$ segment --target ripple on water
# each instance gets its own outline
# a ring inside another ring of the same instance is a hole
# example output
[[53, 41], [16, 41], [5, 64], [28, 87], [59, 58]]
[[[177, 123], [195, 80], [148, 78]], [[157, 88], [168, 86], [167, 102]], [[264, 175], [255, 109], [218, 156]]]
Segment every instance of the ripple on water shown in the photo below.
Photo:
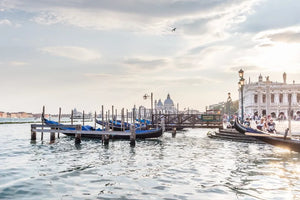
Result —
[[4, 128], [0, 126], [0, 131], [7, 139], [0, 138], [0, 198], [7, 199], [246, 199], [296, 199], [300, 194], [300, 182], [299, 178], [300, 168], [300, 154], [282, 151], [269, 145], [259, 144], [238, 143], [229, 141], [213, 140], [208, 138], [205, 130], [191, 129], [184, 132], [178, 131], [174, 139], [169, 132], [159, 139], [149, 140], [138, 140], [135, 148], [131, 148], [128, 141], [115, 140], [105, 147], [99, 141], [91, 140], [83, 140], [81, 145], [75, 146], [73, 138], [63, 136], [53, 144], [49, 144], [49, 141], [32, 143], [28, 140], [30, 136], [30, 125], [6, 125]]

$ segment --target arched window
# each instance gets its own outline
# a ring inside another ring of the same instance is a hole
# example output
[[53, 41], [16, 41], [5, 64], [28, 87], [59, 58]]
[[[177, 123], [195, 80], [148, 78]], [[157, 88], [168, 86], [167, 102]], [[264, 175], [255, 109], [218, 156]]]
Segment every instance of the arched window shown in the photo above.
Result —
[[257, 103], [258, 101], [258, 95], [256, 93], [254, 96], [254, 103]]
[[267, 95], [263, 94], [263, 103], [266, 103], [266, 96]]
[[283, 94], [280, 94], [279, 97], [279, 102], [282, 103], [283, 101]]
[[271, 103], [274, 103], [275, 95], [273, 94], [271, 94]]

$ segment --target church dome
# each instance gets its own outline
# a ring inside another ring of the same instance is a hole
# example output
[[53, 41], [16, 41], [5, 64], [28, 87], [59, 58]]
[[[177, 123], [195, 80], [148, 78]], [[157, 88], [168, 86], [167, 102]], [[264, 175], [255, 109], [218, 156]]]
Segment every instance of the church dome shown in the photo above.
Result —
[[167, 97], [167, 98], [164, 102], [164, 106], [174, 106], [173, 100], [171, 99], [169, 93]]
[[160, 98], [157, 104], [158, 107], [163, 107], [163, 105], [161, 100]]

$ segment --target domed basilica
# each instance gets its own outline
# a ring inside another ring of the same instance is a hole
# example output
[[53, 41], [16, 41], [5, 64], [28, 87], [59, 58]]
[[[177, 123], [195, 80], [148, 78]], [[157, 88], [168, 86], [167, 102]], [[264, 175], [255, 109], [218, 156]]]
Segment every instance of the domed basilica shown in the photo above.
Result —
[[166, 99], [165, 100], [163, 104], [160, 98], [157, 102], [157, 100], [155, 100], [155, 108], [159, 113], [159, 111], [171, 113], [175, 113], [176, 111], [176, 109], [173, 102], [174, 101], [170, 98], [170, 94], [168, 94]]

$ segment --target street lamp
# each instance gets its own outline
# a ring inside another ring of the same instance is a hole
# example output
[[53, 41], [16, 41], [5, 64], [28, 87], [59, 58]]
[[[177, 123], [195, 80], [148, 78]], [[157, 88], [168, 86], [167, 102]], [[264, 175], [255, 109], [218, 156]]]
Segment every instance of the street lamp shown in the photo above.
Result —
[[229, 119], [228, 117], [229, 121], [230, 121], [230, 108], [232, 100], [231, 98], [231, 94], [232, 93], [228, 92], [227, 105], [228, 111], [228, 115]]
[[238, 73], [239, 73], [239, 77], [242, 78], [243, 78], [244, 72], [241, 68]]
[[238, 73], [239, 73], [240, 80], [239, 81], [239, 85], [241, 93], [241, 120], [243, 124], [244, 119], [244, 115], [243, 102], [243, 90], [245, 82], [245, 79], [243, 78], [244, 74], [244, 72], [241, 68]]
[[150, 97], [151, 97], [151, 121], [152, 119], [151, 124], [153, 125], [154, 118], [153, 117], [153, 93], [151, 93], [151, 96], [150, 96], [147, 94], [146, 93], [143, 97], [145, 100], [149, 98]]

